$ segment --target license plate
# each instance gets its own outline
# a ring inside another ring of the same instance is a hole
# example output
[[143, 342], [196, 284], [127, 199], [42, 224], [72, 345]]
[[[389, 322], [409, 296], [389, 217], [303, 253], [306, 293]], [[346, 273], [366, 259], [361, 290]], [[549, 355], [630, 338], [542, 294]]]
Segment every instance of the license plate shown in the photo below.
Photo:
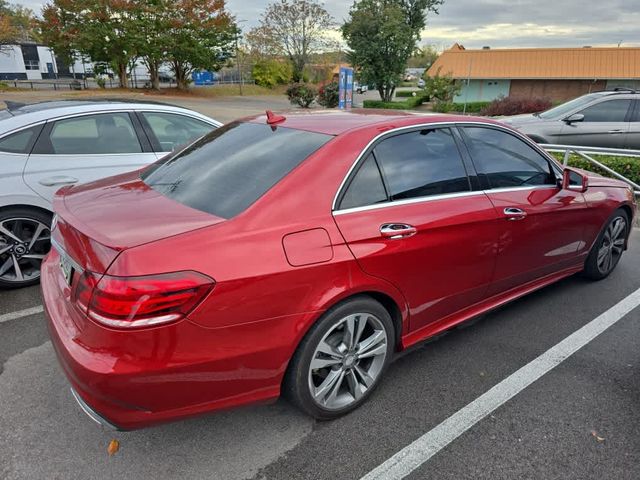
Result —
[[72, 280], [73, 276], [73, 268], [72, 264], [69, 260], [64, 253], [60, 253], [60, 266], [67, 285], [71, 285]]

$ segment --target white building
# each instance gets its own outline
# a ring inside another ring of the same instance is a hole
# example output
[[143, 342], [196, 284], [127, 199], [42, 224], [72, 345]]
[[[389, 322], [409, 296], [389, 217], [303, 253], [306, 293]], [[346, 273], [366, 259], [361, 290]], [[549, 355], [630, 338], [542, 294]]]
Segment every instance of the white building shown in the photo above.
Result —
[[58, 73], [58, 67], [52, 50], [48, 47], [31, 43], [23, 43], [25, 44], [15, 45], [4, 47], [0, 53], [0, 80], [36, 80], [52, 78], [56, 78]]

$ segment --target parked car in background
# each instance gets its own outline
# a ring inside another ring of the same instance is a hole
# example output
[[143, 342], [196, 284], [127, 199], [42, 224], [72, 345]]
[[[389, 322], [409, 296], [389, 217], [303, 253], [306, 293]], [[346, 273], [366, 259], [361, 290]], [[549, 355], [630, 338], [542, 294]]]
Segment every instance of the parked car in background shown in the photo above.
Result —
[[501, 121], [519, 130], [538, 143], [614, 148], [640, 149], [640, 93], [625, 88], [611, 91], [604, 91], [587, 94], [543, 112], [502, 118]]
[[65, 185], [78, 184], [137, 169], [155, 161], [169, 153], [220, 126], [219, 122], [190, 110], [165, 104], [138, 102], [117, 101], [59, 101], [26, 105], [7, 102], [8, 108], [0, 111], [0, 287], [19, 287], [36, 283], [40, 275], [40, 262], [49, 249], [51, 213], [51, 201], [55, 191]]
[[425, 80], [421, 78], [421, 79], [418, 80], [417, 84], [418, 88], [424, 88], [426, 84]]
[[610, 275], [625, 251], [636, 207], [631, 189], [624, 183], [579, 170], [564, 168], [526, 137], [491, 120], [459, 116], [328, 112], [282, 116], [269, 114], [227, 124], [184, 149], [142, 170], [59, 191], [53, 203], [58, 218], [52, 233], [54, 247], [44, 263], [41, 286], [49, 329], [59, 359], [82, 408], [100, 423], [127, 429], [287, 395], [300, 409], [319, 419], [333, 419], [362, 405], [378, 385], [395, 353], [511, 300], [580, 271], [593, 280]]
[[368, 85], [361, 84], [358, 82], [354, 82], [354, 86], [353, 87], [356, 92], [356, 93], [361, 94], [367, 92], [369, 89]]

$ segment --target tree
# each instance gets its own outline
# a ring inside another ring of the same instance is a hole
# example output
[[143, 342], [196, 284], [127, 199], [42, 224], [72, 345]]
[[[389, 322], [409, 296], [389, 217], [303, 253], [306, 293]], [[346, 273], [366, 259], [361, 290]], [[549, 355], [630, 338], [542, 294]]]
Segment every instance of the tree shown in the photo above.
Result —
[[53, 0], [52, 4], [46, 5], [43, 9], [43, 19], [41, 26], [44, 40], [57, 52], [61, 52], [68, 58], [72, 58], [76, 52], [87, 55], [95, 62], [108, 62], [119, 77], [120, 87], [127, 88], [127, 69], [133, 59], [137, 57], [136, 46], [141, 43], [141, 34], [140, 25], [137, 21], [139, 12], [139, 3], [134, 0]]
[[424, 76], [425, 82], [425, 92], [429, 97], [437, 102], [446, 103], [450, 103], [456, 95], [460, 93], [461, 89], [461, 85], [455, 82], [455, 81], [450, 74], [440, 75], [440, 70], [439, 68], [435, 75], [431, 77], [425, 74]]
[[39, 36], [37, 26], [37, 22], [33, 11], [20, 5], [11, 5], [4, 0], [0, 0], [0, 52], [8, 51], [10, 45], [22, 42], [39, 40]]
[[287, 57], [293, 66], [293, 82], [302, 81], [304, 69], [311, 55], [326, 48], [332, 43], [327, 36], [327, 31], [334, 26], [333, 18], [317, 0], [278, 0], [268, 6], [260, 21], [260, 26], [249, 32], [248, 39], [252, 39], [265, 52], [275, 55], [282, 55]]
[[44, 40], [58, 52], [71, 59], [77, 53], [88, 55], [92, 61], [109, 63], [120, 79], [120, 87], [127, 88], [127, 71], [140, 57], [148, 68], [155, 88], [159, 86], [158, 75], [160, 65], [166, 61], [170, 62], [174, 70], [179, 88], [187, 88], [189, 74], [196, 69], [217, 70], [230, 58], [237, 29], [231, 15], [225, 10], [225, 0], [55, 0], [43, 8], [43, 20], [41, 24]]
[[354, 3], [349, 12], [349, 18], [342, 27], [342, 32], [349, 48], [348, 56], [352, 65], [356, 68], [361, 82], [375, 84], [383, 101], [391, 101], [396, 86], [399, 82], [409, 59], [413, 53], [426, 23], [427, 12], [435, 13], [444, 0], [359, 0]]
[[176, 76], [176, 80], [179, 90], [188, 88], [190, 74], [199, 69], [215, 71], [220, 69], [233, 55], [235, 48], [235, 41], [239, 32], [233, 17], [226, 9], [224, 0], [176, 0], [171, 2], [169, 36], [171, 40], [167, 45], [167, 57]]
[[427, 45], [422, 48], [417, 48], [413, 55], [409, 58], [407, 66], [415, 68], [429, 68], [435, 61], [438, 58], [439, 54], [435, 47], [432, 45]]

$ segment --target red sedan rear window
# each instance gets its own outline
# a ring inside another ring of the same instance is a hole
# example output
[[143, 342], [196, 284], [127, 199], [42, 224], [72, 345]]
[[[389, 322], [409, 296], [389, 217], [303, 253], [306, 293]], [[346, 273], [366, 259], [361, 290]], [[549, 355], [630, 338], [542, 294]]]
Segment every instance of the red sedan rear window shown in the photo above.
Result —
[[143, 172], [142, 179], [150, 187], [166, 196], [190, 207], [227, 219], [233, 217], [247, 208], [311, 154], [333, 137], [328, 135], [280, 127], [274, 128], [268, 125], [234, 122], [215, 130], [185, 149], [158, 162]]

